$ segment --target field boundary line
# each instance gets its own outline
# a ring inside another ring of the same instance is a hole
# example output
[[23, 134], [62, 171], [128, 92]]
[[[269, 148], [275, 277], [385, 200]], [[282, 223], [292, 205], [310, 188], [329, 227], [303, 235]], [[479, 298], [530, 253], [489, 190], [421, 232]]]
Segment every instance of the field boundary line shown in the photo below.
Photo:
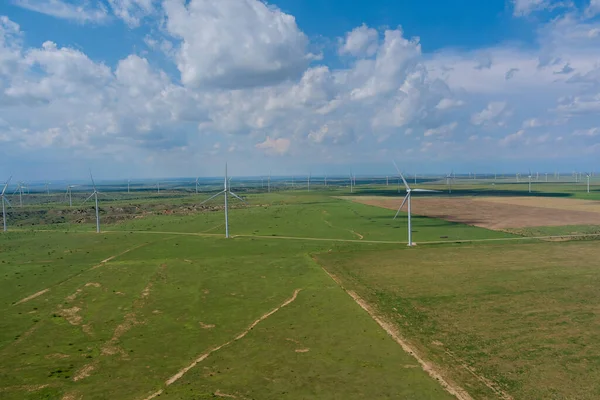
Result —
[[[284, 307], [295, 301], [299, 293], [303, 289], [295, 289], [291, 297], [283, 302], [282, 304], [261, 316], [253, 322], [243, 331], [235, 337], [227, 342], [212, 348], [199, 356], [191, 363], [187, 366], [183, 368], [165, 382], [165, 387], [168, 387], [183, 377], [187, 372], [193, 368], [199, 363], [203, 361], [213, 353], [243, 338], [257, 325]], [[159, 390], [144, 398], [144, 400], [150, 400], [162, 394], [165, 389], [159, 389]]]
[[[430, 245], [441, 244], [464, 243], [490, 242], [513, 241], [542, 240], [563, 239], [586, 238], [600, 238], [600, 233], [592, 233], [590, 234], [556, 235], [542, 236], [522, 236], [498, 238], [476, 239], [462, 239], [414, 242], [418, 245]], [[258, 235], [241, 234], [237, 235], [231, 235], [231, 239], [238, 238], [252, 238], [278, 240], [297, 240], [354, 243], [383, 244], [394, 244], [405, 245], [406, 241], [345, 239], [333, 238], [298, 237], [294, 236], [276, 236]], [[101, 233], [108, 233], [112, 234], [121, 233], [148, 234], [156, 234], [186, 236], [209, 237], [216, 237], [223, 238], [224, 234], [216, 234], [189, 232], [148, 231], [134, 230], [124, 230], [122, 231], [104, 231]], [[73, 232], [71, 231], [43, 230], [29, 230], [35, 232]], [[77, 233], [97, 234], [95, 232], [89, 231], [76, 232]]]
[[357, 293], [344, 287], [341, 281], [313, 259], [330, 278], [345, 292], [401, 347], [404, 351], [414, 357], [421, 367], [429, 376], [435, 380], [449, 393], [453, 395], [460, 400], [473, 400], [466, 390], [461, 387], [446, 380], [437, 370], [433, 364], [424, 360], [406, 340], [402, 337], [394, 326], [376, 314], [369, 304], [364, 301]]

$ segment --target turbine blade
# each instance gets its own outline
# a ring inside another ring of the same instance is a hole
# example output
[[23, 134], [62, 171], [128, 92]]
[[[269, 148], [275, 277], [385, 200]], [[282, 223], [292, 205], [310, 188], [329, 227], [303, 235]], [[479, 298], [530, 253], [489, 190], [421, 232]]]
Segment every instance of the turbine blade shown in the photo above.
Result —
[[93, 186], [95, 192], [96, 190], [96, 188], [94, 180], [92, 175], [91, 168], [90, 171], [90, 176]]
[[207, 202], [224, 193], [226, 191], [222, 190], [224, 191], [221, 191], [207, 199], [199, 204], [200, 205], [202, 205]]
[[396, 161], [392, 161], [404, 184], [407, 191], [411, 189], [410, 188], [407, 183], [400, 170], [397, 166], [395, 162]]
[[396, 219], [399, 213], [408, 199], [410, 195], [410, 191], [404, 198], [403, 202], [402, 203], [398, 209], [393, 219]]
[[245, 204], [247, 204], [247, 202], [231, 191], [228, 191], [229, 195], [230, 193], [231, 195]]
[[8, 180], [7, 180], [3, 189], [1, 195], [5, 195], [4, 194], [8, 186], [9, 185], [12, 178], [12, 176], [10, 176]]
[[89, 197], [84, 200], [84, 202], [82, 202], [82, 205], [86, 203], [91, 197], [93, 197], [96, 192], [93, 192]]
[[3, 196], [1, 197], [5, 200], [3, 201], [6, 201], [8, 205], [12, 208], [12, 204], [11, 203], [8, 199], [7, 197]]

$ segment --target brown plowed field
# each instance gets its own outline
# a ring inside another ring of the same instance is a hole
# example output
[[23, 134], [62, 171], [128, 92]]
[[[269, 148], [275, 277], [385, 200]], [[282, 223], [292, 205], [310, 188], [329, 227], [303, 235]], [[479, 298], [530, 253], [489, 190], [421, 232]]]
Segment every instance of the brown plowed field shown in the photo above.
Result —
[[[420, 198], [415, 194], [412, 199], [412, 210], [413, 214], [443, 219], [491, 229], [519, 228], [545, 226], [588, 225], [600, 225], [600, 202], [574, 199], [531, 197], [501, 197], [465, 198], [461, 197], [451, 198]], [[356, 196], [347, 199], [364, 204], [396, 210], [402, 202], [402, 197]]]

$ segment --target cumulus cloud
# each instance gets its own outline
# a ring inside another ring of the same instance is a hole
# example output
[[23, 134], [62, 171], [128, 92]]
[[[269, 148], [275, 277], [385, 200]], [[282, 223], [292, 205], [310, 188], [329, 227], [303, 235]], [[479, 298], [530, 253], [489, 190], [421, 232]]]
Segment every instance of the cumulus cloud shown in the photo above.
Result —
[[138, 33], [148, 46], [143, 51], [103, 63], [79, 48], [49, 41], [38, 47], [28, 47], [19, 26], [5, 17], [0, 17], [0, 119], [0, 140], [5, 148], [26, 148], [28, 154], [36, 148], [102, 154], [110, 159], [167, 160], [175, 165], [185, 159], [206, 160], [231, 151], [255, 158], [254, 167], [265, 154], [286, 155], [286, 162], [306, 163], [316, 159], [341, 163], [355, 159], [358, 153], [367, 162], [380, 162], [382, 154], [443, 160], [460, 153], [466, 159], [527, 156], [517, 144], [535, 143], [541, 157], [556, 157], [549, 146], [570, 131], [572, 140], [564, 140], [561, 155], [568, 154], [573, 142], [595, 141], [596, 136], [582, 134], [595, 125], [600, 106], [600, 69], [596, 53], [600, 22], [570, 13], [538, 26], [537, 48], [507, 44], [471, 50], [442, 49], [433, 54], [423, 54], [419, 40], [406, 37], [401, 28], [378, 30], [362, 25], [350, 31], [339, 42], [338, 53], [325, 60], [314, 59], [309, 52], [310, 44], [291, 16], [258, 0], [240, 0], [236, 9], [226, 0], [165, 0], [163, 9], [158, 10], [159, 2], [113, 0], [106, 8], [133, 27], [164, 15], [160, 28]]
[[12, 0], [15, 5], [32, 11], [63, 19], [72, 20], [81, 23], [100, 23], [105, 22], [108, 18], [108, 13], [106, 9], [101, 3], [97, 2], [95, 6], [86, 0], [79, 3], [71, 3], [60, 0]]
[[457, 107], [463, 106], [465, 103], [464, 101], [460, 100], [445, 98], [444, 98], [436, 105], [436, 109], [442, 110], [446, 110]]
[[570, 1], [544, 0], [513, 0], [514, 11], [513, 12], [514, 16], [521, 17], [527, 16], [532, 13], [537, 11], [546, 10], [550, 11], [559, 8], [569, 8], [573, 7], [573, 3]]
[[500, 145], [504, 146], [508, 146], [514, 143], [523, 139], [525, 135], [526, 131], [524, 130], [520, 130], [515, 133], [511, 134], [510, 134], [506, 136], [499, 141]]
[[271, 139], [268, 135], [264, 142], [259, 143], [255, 145], [256, 148], [263, 150], [268, 154], [284, 155], [288, 152], [291, 143], [290, 139], [282, 138]]
[[152, 14], [155, 10], [154, 0], [107, 0], [115, 16], [123, 20], [128, 25], [131, 27], [138, 27], [142, 19]]
[[505, 111], [507, 104], [506, 102], [490, 102], [487, 107], [483, 110], [477, 113], [472, 115], [471, 119], [471, 123], [475, 125], [487, 125], [497, 120], [501, 115]]
[[426, 137], [433, 136], [442, 137], [446, 137], [450, 136], [453, 131], [457, 128], [458, 124], [457, 122], [452, 122], [452, 123], [440, 126], [436, 128], [429, 129], [424, 132], [424, 136]]
[[347, 34], [340, 47], [339, 52], [341, 54], [349, 54], [358, 57], [368, 56], [369, 57], [374, 55], [378, 47], [379, 33], [374, 29], [370, 28], [364, 24], [363, 25], [354, 29]]
[[181, 73], [181, 80], [185, 85], [194, 87], [207, 86], [231, 89], [266, 86], [299, 77], [307, 66], [312, 56], [306, 52], [308, 41], [306, 35], [298, 28], [294, 17], [274, 7], [257, 0], [224, 1], [204, 0], [166, 0], [164, 4], [167, 32], [181, 40], [177, 50], [177, 66]]

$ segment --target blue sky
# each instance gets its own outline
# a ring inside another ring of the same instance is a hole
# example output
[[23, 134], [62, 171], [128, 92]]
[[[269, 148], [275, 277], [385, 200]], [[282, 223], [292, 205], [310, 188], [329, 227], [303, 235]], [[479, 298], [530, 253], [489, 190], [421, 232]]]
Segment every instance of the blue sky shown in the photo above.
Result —
[[479, 170], [489, 172], [600, 170], [600, 0], [472, 0], [440, 1], [356, 0], [276, 0], [265, 3], [258, 0], [7, 0], [0, 5], [0, 175], [15, 174], [19, 180], [84, 178], [89, 167], [102, 179], [211, 175], [220, 173], [227, 159], [234, 175], [264, 175], [270, 170], [280, 174], [345, 174], [349, 169], [366, 174], [389, 174], [392, 158], [405, 170], [424, 173]]

